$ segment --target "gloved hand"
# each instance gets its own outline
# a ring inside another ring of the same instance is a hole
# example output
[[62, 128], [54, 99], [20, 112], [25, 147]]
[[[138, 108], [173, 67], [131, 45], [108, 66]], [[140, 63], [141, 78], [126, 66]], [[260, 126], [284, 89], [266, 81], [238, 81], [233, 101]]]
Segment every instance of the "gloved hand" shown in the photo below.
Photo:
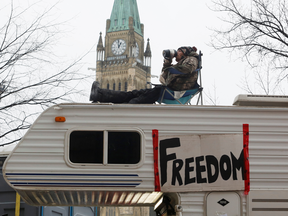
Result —
[[171, 66], [172, 60], [172, 59], [165, 58], [164, 61], [163, 66], [167, 67], [170, 66]]

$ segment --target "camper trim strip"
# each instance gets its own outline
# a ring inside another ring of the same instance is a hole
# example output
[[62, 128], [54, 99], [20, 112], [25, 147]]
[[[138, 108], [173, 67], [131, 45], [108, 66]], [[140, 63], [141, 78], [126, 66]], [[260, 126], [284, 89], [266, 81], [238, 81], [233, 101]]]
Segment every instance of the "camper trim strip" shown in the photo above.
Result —
[[54, 186], [69, 187], [73, 186], [82, 187], [91, 187], [89, 186], [98, 187], [135, 187], [139, 185], [141, 183], [136, 184], [120, 183], [82, 183], [51, 183], [45, 182], [41, 183], [31, 182], [22, 182], [24, 183], [16, 182], [11, 182], [12, 185], [17, 186], [43, 186], [47, 187]]
[[[62, 179], [64, 178], [58, 179], [46, 179], [48, 178], [43, 179], [33, 178], [35, 179], [20, 178], [20, 176], [32, 176], [37, 177], [42, 176], [63, 176], [61, 177], [67, 176], [71, 177], [75, 176], [96, 177], [140, 177], [136, 174], [60, 174], [42, 173], [36, 174], [38, 173], [7, 173], [8, 178], [11, 182], [12, 185], [17, 186], [47, 186], [45, 187], [52, 186], [70, 186], [87, 187], [91, 186], [112, 187], [136, 187], [142, 183], [142, 179], [100, 179], [102, 178], [96, 179]], [[31, 182], [36, 180], [37, 182]], [[76, 182], [70, 182], [74, 180]], [[92, 182], [86, 182], [90, 180]], [[44, 181], [40, 183], [39, 181]], [[56, 182], [61, 181], [63, 182]]]
[[41, 176], [45, 175], [50, 176], [97, 176], [104, 177], [108, 176], [119, 177], [138, 177], [138, 175], [136, 174], [71, 174], [55, 173], [57, 174], [49, 173], [6, 173], [6, 176], [15, 176], [19, 175], [38, 176], [36, 175]]

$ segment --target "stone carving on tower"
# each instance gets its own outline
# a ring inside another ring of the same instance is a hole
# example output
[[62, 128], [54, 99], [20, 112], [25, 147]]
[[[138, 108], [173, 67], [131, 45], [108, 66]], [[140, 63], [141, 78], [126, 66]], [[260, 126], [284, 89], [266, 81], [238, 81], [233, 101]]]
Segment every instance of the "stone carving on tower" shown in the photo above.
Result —
[[140, 21], [137, 3], [137, 0], [115, 0], [110, 18], [106, 22], [106, 26], [105, 45], [103, 44], [102, 33], [100, 33], [97, 48], [96, 79], [100, 84], [101, 88], [105, 88], [115, 90], [130, 91], [136, 89], [150, 88], [151, 76], [151, 52], [149, 38], [147, 43], [146, 50], [144, 50], [144, 26]]

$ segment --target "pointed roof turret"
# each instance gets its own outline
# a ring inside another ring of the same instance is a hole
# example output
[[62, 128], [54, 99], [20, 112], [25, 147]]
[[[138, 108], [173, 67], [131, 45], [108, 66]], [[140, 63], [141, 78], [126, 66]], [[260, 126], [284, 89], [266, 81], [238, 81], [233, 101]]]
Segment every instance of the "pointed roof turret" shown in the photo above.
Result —
[[97, 50], [103, 50], [104, 49], [102, 37], [102, 32], [100, 32], [100, 34], [97, 46]]
[[150, 39], [148, 37], [147, 42], [147, 44], [146, 49], [144, 55], [146, 57], [152, 57], [150, 46], [150, 41], [149, 43]]
[[125, 30], [129, 30], [129, 17], [133, 17], [133, 25], [134, 31], [142, 36], [143, 36], [143, 32], [142, 32], [140, 19], [138, 10], [137, 1], [135, 0], [114, 0], [114, 3], [112, 11], [110, 18], [111, 21], [110, 26], [107, 32], [112, 32]]

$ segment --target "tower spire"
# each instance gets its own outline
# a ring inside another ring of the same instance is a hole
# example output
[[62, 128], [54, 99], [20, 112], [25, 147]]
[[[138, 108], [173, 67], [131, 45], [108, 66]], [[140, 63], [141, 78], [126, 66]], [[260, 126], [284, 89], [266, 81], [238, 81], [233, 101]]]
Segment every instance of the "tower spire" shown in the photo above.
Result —
[[102, 32], [100, 32], [100, 34], [97, 46], [97, 61], [103, 61], [104, 59], [104, 55], [105, 49], [103, 45], [102, 34]]
[[148, 37], [147, 42], [147, 44], [146, 49], [144, 55], [144, 65], [150, 67], [151, 67], [151, 59], [152, 55], [150, 45], [150, 40]]
[[143, 36], [142, 24], [141, 24], [138, 10], [137, 1], [135, 0], [114, 0], [114, 3], [112, 11], [110, 18], [111, 22], [109, 28], [107, 32], [114, 32], [118, 31], [129, 30], [129, 18], [132, 17], [133, 19], [133, 23], [132, 28], [134, 28], [134, 31], [140, 35]]
[[100, 34], [97, 46], [97, 50], [102, 49], [103, 49], [103, 43], [102, 36], [102, 32], [100, 32]]

